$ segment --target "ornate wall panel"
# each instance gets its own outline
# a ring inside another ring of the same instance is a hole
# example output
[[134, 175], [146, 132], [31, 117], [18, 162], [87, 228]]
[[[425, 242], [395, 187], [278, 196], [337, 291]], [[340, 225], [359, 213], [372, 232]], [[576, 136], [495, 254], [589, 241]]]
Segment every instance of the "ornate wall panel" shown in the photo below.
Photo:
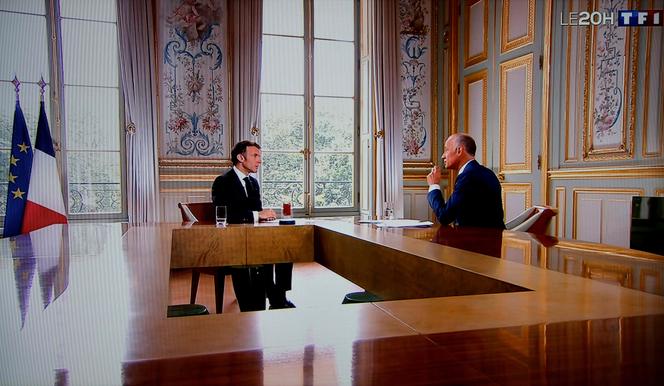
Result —
[[503, 237], [501, 251], [501, 256], [507, 260], [530, 265], [532, 260], [533, 248], [537, 248], [536, 244], [532, 243], [528, 240], [507, 237]]
[[532, 205], [532, 186], [528, 183], [505, 183], [501, 185], [503, 189], [502, 195], [505, 217], [506, 222], [514, 218]]
[[[588, 93], [584, 98], [584, 151], [583, 158], [589, 160], [598, 160], [632, 158], [634, 153], [635, 87], [637, 72], [638, 29], [621, 27], [616, 24], [603, 24], [589, 28], [586, 37], [586, 77], [584, 88]], [[632, 8], [632, 2], [623, 0], [596, 0], [592, 8], [602, 13], [612, 13], [618, 10]]]
[[464, 68], [483, 61], [487, 59], [488, 45], [487, 47], [488, 37], [488, 15], [489, 11], [488, 4], [488, 0], [478, 0], [465, 2], [464, 23], [464, 55]]
[[582, 188], [573, 189], [573, 210], [572, 237], [576, 239], [613, 245], [629, 248], [629, 231], [631, 224], [631, 197], [644, 194], [643, 189]]
[[229, 93], [227, 43], [226, 4], [225, 0], [192, 3], [184, 0], [157, 1], [157, 56], [160, 98], [158, 107], [159, 147], [160, 166], [219, 164], [220, 159], [229, 158]]
[[[436, 116], [437, 110], [437, 42], [436, 31], [437, 25], [431, 21], [436, 19], [437, 3], [430, 0], [400, 0], [400, 56], [401, 86], [402, 104], [400, 108], [403, 138], [403, 158], [405, 168], [431, 167], [436, 159], [437, 120]], [[404, 170], [404, 174], [408, 174], [408, 170]]]
[[404, 187], [404, 217], [408, 219], [418, 219], [424, 221], [429, 220], [433, 220], [434, 217], [427, 200], [428, 188], [426, 185], [421, 187]]
[[[564, 161], [578, 161], [579, 135], [583, 129], [583, 101], [584, 89], [578, 86], [583, 83], [585, 68], [585, 34], [583, 28], [567, 28], [565, 38], [566, 42], [565, 59], [565, 105], [564, 112], [565, 146]], [[573, 0], [568, 2], [567, 12], [579, 11], [580, 8], [587, 9], [588, 5], [588, 0]]]
[[464, 77], [464, 122], [465, 126], [464, 131], [476, 139], [476, 156], [483, 165], [487, 163], [486, 151], [487, 145], [487, 70], [481, 70]]
[[505, 62], [500, 65], [501, 80], [500, 85], [500, 156], [501, 172], [531, 173], [532, 104], [533, 86], [532, 76], [533, 54], [531, 53]]
[[530, 44], [534, 41], [535, 19], [535, 0], [503, 0], [501, 38], [501, 52], [506, 52]]

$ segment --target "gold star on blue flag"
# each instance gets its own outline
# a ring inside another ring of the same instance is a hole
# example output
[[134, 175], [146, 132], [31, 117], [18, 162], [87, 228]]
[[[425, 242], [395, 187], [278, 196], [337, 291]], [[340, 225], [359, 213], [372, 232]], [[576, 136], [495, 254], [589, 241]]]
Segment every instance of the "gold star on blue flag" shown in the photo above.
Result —
[[8, 237], [17, 235], [21, 233], [21, 229], [28, 190], [29, 186], [33, 155], [30, 138], [24, 116], [19, 101], [16, 100], [15, 110], [13, 120], [12, 138], [10, 159], [9, 176], [4, 224], [3, 237]]

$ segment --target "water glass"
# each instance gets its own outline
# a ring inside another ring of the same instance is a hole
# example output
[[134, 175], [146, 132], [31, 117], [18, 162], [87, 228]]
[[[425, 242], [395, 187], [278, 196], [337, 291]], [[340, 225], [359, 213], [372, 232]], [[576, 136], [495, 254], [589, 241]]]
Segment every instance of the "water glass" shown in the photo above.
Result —
[[282, 204], [282, 218], [286, 219], [292, 217], [292, 203], [290, 202], [285, 202], [283, 203]]
[[227, 218], [227, 210], [226, 206], [216, 206], [215, 208], [215, 212], [216, 226], [224, 227], [226, 226]]

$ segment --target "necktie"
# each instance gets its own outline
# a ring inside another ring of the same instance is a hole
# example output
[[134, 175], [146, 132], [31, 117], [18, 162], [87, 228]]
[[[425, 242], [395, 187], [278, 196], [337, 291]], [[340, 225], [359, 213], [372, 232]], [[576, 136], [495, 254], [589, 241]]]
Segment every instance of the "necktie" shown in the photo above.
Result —
[[254, 189], [251, 181], [249, 177], [248, 176], [244, 178], [247, 197], [251, 197], [253, 195], [254, 191]]

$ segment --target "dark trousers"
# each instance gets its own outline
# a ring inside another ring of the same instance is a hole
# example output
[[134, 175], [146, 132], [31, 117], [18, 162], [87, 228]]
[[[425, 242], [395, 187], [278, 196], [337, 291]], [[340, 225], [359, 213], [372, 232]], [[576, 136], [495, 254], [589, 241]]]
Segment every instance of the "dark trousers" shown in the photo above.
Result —
[[286, 301], [285, 292], [291, 289], [292, 283], [292, 263], [281, 263], [277, 264], [270, 264], [245, 268], [234, 268], [231, 273], [233, 281], [233, 286], [241, 312], [265, 310], [266, 306], [265, 301], [266, 295], [269, 300], [271, 306], [282, 306]]

